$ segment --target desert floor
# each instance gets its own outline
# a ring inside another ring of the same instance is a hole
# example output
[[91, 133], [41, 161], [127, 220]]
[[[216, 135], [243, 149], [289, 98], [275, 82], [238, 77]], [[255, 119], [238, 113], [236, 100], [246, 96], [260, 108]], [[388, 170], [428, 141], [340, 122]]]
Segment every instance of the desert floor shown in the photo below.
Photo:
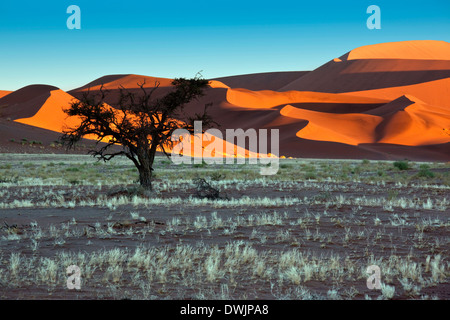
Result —
[[[227, 165], [175, 165], [163, 157], [156, 158], [154, 192], [144, 192], [136, 183], [138, 175], [131, 162], [120, 158], [104, 164], [84, 155], [59, 155], [1, 154], [0, 159], [0, 299], [387, 299], [450, 299], [449, 267], [450, 193], [450, 163], [394, 163], [390, 161], [281, 159], [279, 173], [273, 176], [260, 176], [258, 165], [243, 164]], [[220, 191], [219, 199], [200, 198], [193, 180], [197, 177], [203, 178]], [[381, 289], [368, 289], [366, 268], [376, 264], [381, 270]], [[68, 289], [66, 268], [71, 265], [80, 267], [81, 289]]]

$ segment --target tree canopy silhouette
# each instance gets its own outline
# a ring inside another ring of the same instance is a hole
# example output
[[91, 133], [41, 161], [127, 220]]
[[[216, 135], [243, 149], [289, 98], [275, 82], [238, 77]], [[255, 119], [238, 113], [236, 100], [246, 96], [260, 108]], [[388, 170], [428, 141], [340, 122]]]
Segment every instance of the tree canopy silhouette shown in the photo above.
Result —
[[[192, 133], [194, 132], [194, 121], [200, 120], [205, 129], [215, 123], [207, 113], [207, 107], [212, 104], [206, 104], [202, 114], [188, 114], [185, 109], [186, 104], [204, 95], [204, 91], [208, 85], [209, 81], [197, 76], [191, 79], [177, 78], [172, 82], [173, 89], [162, 97], [153, 98], [154, 93], [159, 87], [160, 83], [156, 82], [154, 87], [144, 88], [145, 82], [138, 83], [139, 90], [133, 92], [122, 87], [119, 88], [119, 98], [115, 107], [111, 107], [104, 101], [110, 91], [104, 90], [103, 85], [97, 93], [86, 91], [78, 101], [74, 101], [65, 112], [70, 116], [76, 116], [80, 118], [81, 122], [78, 126], [64, 130], [61, 139], [68, 149], [73, 148], [84, 136], [96, 136], [96, 148], [88, 152], [100, 160], [108, 161], [116, 156], [123, 155], [132, 161], [139, 172], [139, 180], [142, 187], [151, 190], [152, 186], [153, 165], [158, 146], [167, 157], [171, 157], [167, 149], [173, 147], [172, 134], [176, 129], [185, 129]], [[117, 145], [122, 146], [118, 150]]]

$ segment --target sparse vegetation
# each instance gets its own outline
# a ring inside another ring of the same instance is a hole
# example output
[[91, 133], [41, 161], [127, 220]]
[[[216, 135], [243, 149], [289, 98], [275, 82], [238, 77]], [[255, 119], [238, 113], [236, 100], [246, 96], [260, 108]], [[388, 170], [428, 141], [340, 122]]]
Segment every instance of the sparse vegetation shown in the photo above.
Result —
[[[5, 290], [0, 290], [2, 299], [33, 298], [206, 299], [447, 299], [449, 290], [448, 233], [450, 229], [448, 163], [415, 164], [408, 170], [394, 170], [391, 162], [374, 162], [284, 159], [280, 164], [286, 164], [277, 176], [260, 177], [258, 165], [208, 166], [201, 167], [168, 165], [161, 156], [154, 159], [162, 178], [155, 179], [153, 192], [146, 192], [138, 183], [138, 172], [129, 161], [118, 158], [106, 163], [95, 162], [89, 156], [55, 155], [0, 155], [0, 211], [0, 282]], [[75, 264], [82, 270], [82, 290], [76, 291], [65, 290], [66, 267]], [[369, 290], [366, 285], [368, 265], [378, 265], [382, 271], [382, 290]], [[194, 179], [199, 177], [226, 197], [197, 197], [198, 189]], [[434, 177], [419, 177], [420, 169], [434, 172]], [[307, 172], [315, 172], [315, 179], [304, 179]], [[378, 170], [386, 173], [379, 177]]]
[[419, 176], [417, 177], [428, 178], [434, 178], [435, 176], [435, 174], [430, 170], [430, 166], [426, 164], [422, 164], [421, 166], [420, 164], [420, 169], [417, 175]]
[[395, 167], [399, 170], [406, 170], [410, 169], [409, 164], [409, 162], [407, 161], [396, 161], [393, 163], [394, 167]]

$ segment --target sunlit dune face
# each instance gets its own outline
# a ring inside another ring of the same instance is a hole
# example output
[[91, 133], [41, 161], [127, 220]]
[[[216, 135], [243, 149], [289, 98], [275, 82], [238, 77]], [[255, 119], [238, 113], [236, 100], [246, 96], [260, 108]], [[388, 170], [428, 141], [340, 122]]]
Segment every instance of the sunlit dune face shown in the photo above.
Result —
[[353, 145], [357, 145], [361, 143], [371, 143], [375, 141], [374, 131], [377, 126], [383, 119], [375, 116], [360, 114], [337, 114], [325, 113], [295, 108], [289, 105], [281, 109], [280, 113], [284, 116], [308, 121], [306, 127], [297, 132], [297, 136], [304, 139], [323, 141], [327, 141], [338, 142]]
[[12, 92], [13, 91], [8, 91], [0, 90], [0, 99], [5, 96]]
[[[414, 146], [438, 144], [450, 142], [450, 138], [445, 133], [446, 128], [450, 128], [450, 112], [441, 108], [437, 108], [420, 102], [415, 102], [408, 106], [402, 111], [397, 112], [386, 118], [381, 127], [377, 128], [380, 138], [378, 142], [383, 143], [391, 143]], [[415, 97], [409, 97], [413, 102]]]
[[347, 60], [368, 59], [407, 59], [430, 60], [450, 60], [450, 43], [443, 41], [422, 40], [420, 41], [408, 41], [384, 43], [359, 47], [351, 51], [348, 56]]
[[229, 89], [230, 87], [223, 83], [219, 81], [213, 80], [212, 79], [209, 83], [209, 86], [212, 88], [224, 88]]
[[312, 140], [338, 142], [353, 145], [372, 143], [385, 143], [414, 146], [448, 143], [450, 139], [446, 133], [446, 129], [450, 127], [450, 112], [444, 109], [427, 105], [411, 96], [403, 96], [394, 101], [376, 109], [373, 113], [335, 114], [298, 109], [289, 105], [283, 108], [280, 112], [283, 116], [309, 121], [307, 125], [295, 134], [300, 138]]
[[228, 102], [237, 106], [252, 109], [269, 109], [278, 106], [295, 103], [355, 103], [383, 103], [388, 102], [387, 100], [370, 97], [353, 96], [350, 94], [336, 94], [315, 92], [297, 91], [280, 92], [267, 90], [259, 91], [254, 91], [243, 89], [228, 89], [226, 98]]
[[379, 89], [359, 91], [352, 92], [351, 95], [363, 97], [378, 98], [389, 100], [393, 100], [402, 95], [408, 94], [413, 96], [430, 105], [443, 107], [449, 109], [450, 107], [450, 78], [443, 79], [405, 86], [393, 87]]
[[61, 133], [65, 125], [70, 126], [79, 125], [79, 120], [75, 117], [69, 117], [63, 111], [64, 108], [69, 108], [71, 101], [74, 101], [74, 98], [62, 90], [52, 90], [50, 96], [35, 115], [32, 117], [19, 119], [15, 121], [29, 125], [38, 127]]
[[[242, 147], [233, 144], [219, 137], [210, 134], [209, 132], [199, 135], [190, 135], [189, 139], [190, 143], [190, 147], [186, 143], [177, 147], [175, 143], [174, 149], [177, 154], [181, 154], [184, 156], [197, 157], [210, 158], [208, 157], [223, 158], [229, 157], [234, 158], [257, 158], [261, 156], [259, 153], [250, 151]], [[266, 153], [261, 155], [267, 157]], [[177, 151], [182, 148], [181, 152]], [[219, 145], [221, 147], [214, 148]]]

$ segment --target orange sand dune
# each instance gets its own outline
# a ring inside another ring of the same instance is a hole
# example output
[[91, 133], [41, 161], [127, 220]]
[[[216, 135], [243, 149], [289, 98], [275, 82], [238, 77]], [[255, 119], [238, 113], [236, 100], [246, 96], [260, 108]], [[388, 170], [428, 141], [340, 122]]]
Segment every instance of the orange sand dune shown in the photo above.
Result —
[[173, 79], [153, 77], [133, 74], [126, 75], [111, 75], [99, 78], [93, 81], [82, 87], [70, 91], [85, 91], [89, 89], [93, 91], [99, 90], [102, 85], [105, 90], [112, 90], [117, 89], [122, 86], [128, 89], [135, 89], [139, 88], [139, 84], [145, 82], [144, 88], [154, 87], [156, 82], [158, 82], [160, 87], [166, 87], [171, 86]]
[[[205, 90], [205, 95], [185, 106], [185, 111], [190, 115], [203, 112], [205, 104], [213, 103], [207, 112], [218, 122], [222, 133], [227, 129], [280, 129], [280, 154], [288, 156], [338, 158], [409, 159], [432, 160], [450, 160], [450, 66], [449, 43], [441, 41], [406, 41], [402, 42], [372, 45], [354, 49], [346, 54], [327, 63], [311, 72], [278, 72], [225, 77], [210, 80], [210, 87]], [[59, 132], [66, 126], [77, 125], [76, 119], [68, 119], [62, 108], [69, 105], [74, 98], [78, 98], [89, 89], [96, 94], [102, 84], [110, 93], [105, 102], [114, 107], [119, 95], [118, 87], [122, 86], [134, 93], [140, 91], [137, 82], [146, 81], [146, 88], [152, 88], [157, 80], [161, 83], [161, 88], [155, 91], [153, 98], [157, 98], [171, 90], [172, 79], [160, 78], [129, 74], [104, 76], [68, 93], [50, 86], [30, 86], [0, 97], [1, 118], [21, 119], [10, 128], [18, 128], [26, 124]], [[251, 155], [250, 151], [236, 148], [240, 156]], [[202, 150], [208, 149], [209, 142], [205, 140], [202, 145]], [[183, 153], [195, 156], [201, 155], [197, 151]], [[227, 145], [226, 141], [217, 138], [220, 145]], [[216, 155], [223, 156], [225, 151]]]
[[0, 99], [7, 95], [11, 93], [13, 91], [10, 91], [0, 90]]
[[241, 75], [217, 78], [213, 79], [221, 82], [231, 88], [241, 88], [255, 91], [268, 90], [272, 90], [276, 91], [284, 86], [308, 73], [310, 71], [291, 71], [287, 72], [273, 72], [250, 74]]
[[298, 137], [311, 140], [330, 141], [353, 145], [357, 145], [361, 143], [370, 143], [374, 142], [374, 130], [383, 119], [375, 116], [363, 114], [332, 114], [300, 109], [288, 105], [280, 111], [280, 115], [293, 118], [307, 120], [308, 124], [296, 134]]
[[401, 100], [407, 105], [403, 110], [395, 111], [383, 116], [383, 122], [376, 128], [375, 132], [377, 137], [376, 142], [381, 143], [387, 143], [413, 146], [441, 144], [450, 142], [450, 136], [447, 132], [450, 128], [450, 110], [432, 106], [426, 104], [412, 96], [403, 96], [396, 100]]
[[[74, 127], [80, 125], [80, 119], [77, 117], [68, 117], [66, 113], [63, 110], [69, 107], [72, 102], [77, 100], [74, 97], [63, 91], [58, 89], [59, 90], [52, 90], [48, 98], [34, 116], [15, 120], [17, 122], [40, 128], [62, 133], [65, 129]], [[223, 148], [222, 152], [219, 150], [213, 155], [222, 157], [227, 155], [226, 151], [228, 147], [235, 152], [238, 157], [258, 157], [257, 153], [249, 151], [216, 137]], [[192, 147], [192, 151], [184, 150], [184, 155], [197, 157], [202, 156], [204, 149], [208, 147], [211, 143], [211, 135], [207, 134], [201, 136], [204, 141], [200, 142], [201, 148], [197, 150]], [[87, 135], [85, 139], [96, 139], [96, 135]], [[192, 143], [199, 138], [191, 136]], [[165, 150], [169, 152], [171, 150]]]
[[224, 88], [229, 89], [229, 87], [225, 84], [219, 81], [215, 80], [210, 80], [209, 85], [212, 88]]
[[[441, 60], [450, 60], [450, 43], [444, 41], [426, 40], [422, 40], [418, 41], [413, 41], [391, 42], [359, 47], [349, 52], [347, 56], [347, 60], [366, 59], [406, 59]], [[340, 58], [344, 60], [345, 56]]]
[[279, 91], [289, 91], [293, 90], [302, 91], [309, 91], [335, 93], [350, 93], [356, 91], [370, 90], [384, 88], [409, 85], [442, 79], [450, 77], [450, 60], [382, 60], [372, 59], [370, 60], [354, 60], [338, 62], [331, 61], [285, 86], [279, 89]]
[[[356, 49], [338, 59], [334, 59], [286, 85], [279, 89], [279, 91], [288, 91], [293, 90], [338, 93], [386, 88], [397, 86], [402, 86], [437, 80], [450, 77], [450, 62], [449, 43], [440, 41], [391, 42], [388, 46], [381, 44]], [[380, 55], [386, 48], [391, 48], [386, 56]], [[399, 49], [398, 54], [394, 54], [395, 48]], [[348, 60], [348, 56], [356, 57]]]
[[288, 105], [280, 111], [281, 115], [288, 117], [309, 121], [307, 125], [296, 133], [298, 137], [311, 140], [330, 141], [355, 145], [373, 143], [387, 143], [414, 146], [450, 143], [450, 136], [446, 133], [450, 128], [450, 111], [442, 108], [430, 106], [411, 96], [403, 96], [387, 104], [365, 113], [351, 114], [332, 114], [300, 109]]
[[376, 98], [392, 100], [402, 95], [412, 95], [424, 102], [431, 105], [450, 108], [450, 77], [445, 79], [437, 80], [406, 86], [392, 87], [380, 89], [368, 90], [351, 92], [351, 95], [355, 96]]
[[279, 92], [267, 90], [259, 91], [252, 91], [245, 89], [229, 89], [227, 92], [227, 101], [234, 105], [246, 108], [265, 109], [269, 109], [280, 105], [296, 103], [339, 103], [358, 104], [365, 103], [370, 104], [385, 103], [389, 100], [380, 99], [373, 97], [369, 98], [365, 98], [361, 96], [357, 97], [351, 95], [322, 93], [320, 92], [295, 91]]
[[27, 118], [21, 118], [14, 121], [57, 132], [61, 132], [68, 126], [70, 127], [79, 125], [80, 121], [77, 117], [69, 117], [65, 112], [64, 114], [63, 109], [67, 109], [72, 101], [75, 101], [75, 98], [62, 90], [58, 89], [59, 90], [52, 90], [49, 97], [43, 104], [39, 110], [34, 116]]
[[11, 118], [12, 120], [25, 117], [30, 117], [35, 114], [50, 95], [50, 91], [58, 88], [46, 85], [30, 85], [15, 91], [7, 95], [0, 99], [0, 105], [2, 108], [1, 116], [7, 118]]
[[[211, 158], [214, 157], [224, 158], [228, 157], [235, 158], [257, 158], [261, 156], [267, 157], [267, 154], [260, 155], [259, 153], [250, 151], [242, 147], [229, 142], [223, 138], [227, 138], [222, 135], [222, 138], [212, 135], [209, 133], [198, 135], [189, 135], [190, 144], [186, 144], [186, 143], [174, 146], [174, 152], [177, 154], [182, 154], [182, 156]], [[199, 148], [195, 146], [195, 145], [202, 146]], [[228, 153], [227, 154], [227, 150], [232, 152]], [[217, 145], [218, 149], [214, 149]]]
[[[145, 81], [144, 89], [154, 88], [156, 82], [159, 82], [159, 88], [152, 93], [152, 99], [158, 98], [166, 94], [172, 90], [172, 83], [173, 79], [152, 77], [137, 75], [109, 75], [97, 79], [82, 87], [69, 91], [70, 94], [79, 99], [89, 90], [91, 94], [98, 94], [102, 84], [104, 89], [108, 91], [105, 98], [105, 102], [112, 106], [117, 106], [120, 94], [119, 88], [123, 87], [130, 92], [136, 94], [141, 94], [141, 89], [137, 84]], [[227, 89], [230, 87], [219, 81], [215, 80], [211, 80], [209, 84], [210, 88], [223, 89]], [[147, 93], [151, 92], [147, 89]]]

